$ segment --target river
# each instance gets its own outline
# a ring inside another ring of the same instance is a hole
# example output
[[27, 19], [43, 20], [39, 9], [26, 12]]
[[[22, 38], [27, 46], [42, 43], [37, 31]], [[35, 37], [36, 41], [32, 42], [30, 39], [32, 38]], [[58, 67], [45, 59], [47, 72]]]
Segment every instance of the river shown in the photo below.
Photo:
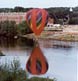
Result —
[[[45, 75], [41, 75], [38, 77], [43, 77], [56, 78], [57, 80], [58, 81], [77, 81], [77, 73], [78, 73], [77, 68], [78, 64], [77, 66], [78, 59], [77, 56], [78, 58], [78, 44], [77, 42], [73, 42], [72, 46], [70, 47], [56, 46], [58, 47], [54, 46], [54, 48], [51, 43], [53, 42], [50, 41], [46, 43], [45, 44], [42, 40], [41, 42], [39, 40], [39, 43], [41, 43], [40, 48], [41, 48], [41, 49], [43, 53], [47, 59], [49, 66], [49, 68], [46, 74]], [[11, 61], [15, 58], [20, 60], [21, 66], [23, 69], [27, 69], [24, 67], [26, 67], [26, 63], [31, 53], [32, 49], [32, 48], [27, 47], [22, 45], [22, 46], [19, 45], [15, 43], [15, 45], [9, 46], [0, 45], [0, 50], [7, 56], [2, 57], [0, 60], [1, 62], [5, 62], [5, 60], [9, 63]], [[29, 74], [29, 77], [33, 77], [33, 75]], [[46, 46], [47, 44], [47, 48]], [[18, 44], [18, 41], [17, 42]], [[65, 45], [65, 42], [64, 43]], [[43, 46], [42, 44], [43, 43]]]

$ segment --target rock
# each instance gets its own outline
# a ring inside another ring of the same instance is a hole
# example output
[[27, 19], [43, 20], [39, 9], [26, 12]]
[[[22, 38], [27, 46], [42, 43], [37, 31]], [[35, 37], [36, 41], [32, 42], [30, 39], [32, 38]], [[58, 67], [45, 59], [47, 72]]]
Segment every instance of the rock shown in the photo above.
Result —
[[0, 52], [0, 56], [5, 56], [1, 51]]

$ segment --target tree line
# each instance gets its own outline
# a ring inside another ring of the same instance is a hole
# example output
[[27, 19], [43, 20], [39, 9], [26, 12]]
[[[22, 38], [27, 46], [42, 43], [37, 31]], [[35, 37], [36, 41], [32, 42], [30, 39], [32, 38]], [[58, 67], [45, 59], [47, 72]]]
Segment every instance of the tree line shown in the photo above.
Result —
[[[0, 12], [25, 12], [31, 9], [33, 9], [33, 7], [31, 8], [26, 8], [19, 6], [17, 6], [13, 8], [0, 8]], [[54, 12], [63, 11], [67, 11], [65, 10], [69, 11], [70, 7], [51, 7], [49, 8], [45, 8], [46, 10]], [[77, 12], [78, 11], [78, 7], [73, 7], [73, 9], [72, 7], [73, 11]]]
[[[55, 23], [62, 24], [64, 24], [62, 23], [66, 20], [66, 16], [70, 15], [69, 16], [69, 20], [70, 19], [68, 23], [66, 24], [78, 24], [78, 7], [74, 7], [72, 8], [73, 10], [71, 13], [70, 8], [71, 7], [53, 7], [49, 8], [45, 8], [48, 12], [50, 17], [51, 17], [55, 19]], [[26, 8], [19, 6], [17, 6], [13, 8], [0, 8], [0, 13], [3, 12], [26, 12], [31, 9], [34, 9], [32, 8]]]

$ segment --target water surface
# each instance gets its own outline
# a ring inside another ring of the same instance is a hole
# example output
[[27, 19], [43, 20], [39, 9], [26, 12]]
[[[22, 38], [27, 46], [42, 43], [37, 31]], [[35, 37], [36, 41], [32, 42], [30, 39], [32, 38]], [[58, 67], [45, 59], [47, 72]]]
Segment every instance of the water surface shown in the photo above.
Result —
[[[47, 60], [49, 64], [49, 68], [46, 74], [45, 75], [41, 75], [40, 77], [44, 77], [55, 78], [58, 80], [56, 81], [77, 81], [77, 72], [78, 74], [77, 69], [77, 65], [78, 59], [77, 61], [78, 57], [77, 59], [78, 55], [78, 49], [77, 45], [78, 43], [76, 42], [74, 43], [73, 41], [72, 47], [64, 48], [66, 47], [54, 47], [52, 46], [52, 42], [49, 42], [45, 43], [41, 41], [41, 43], [40, 47], [43, 53], [47, 59]], [[16, 46], [11, 47], [13, 46], [7, 46], [9, 47], [2, 45], [4, 46], [0, 46], [2, 52], [6, 55], [8, 56], [1, 57], [0, 62], [4, 63], [5, 61], [6, 59], [8, 63], [14, 59], [15, 58], [20, 60], [21, 66], [23, 69], [27, 69], [24, 67], [26, 67], [26, 63], [31, 53], [32, 49], [31, 47], [31, 49], [26, 47], [27, 46], [21, 46], [17, 44], [14, 45]], [[31, 77], [34, 75], [29, 74], [29, 77]], [[45, 46], [48, 45], [47, 47]]]

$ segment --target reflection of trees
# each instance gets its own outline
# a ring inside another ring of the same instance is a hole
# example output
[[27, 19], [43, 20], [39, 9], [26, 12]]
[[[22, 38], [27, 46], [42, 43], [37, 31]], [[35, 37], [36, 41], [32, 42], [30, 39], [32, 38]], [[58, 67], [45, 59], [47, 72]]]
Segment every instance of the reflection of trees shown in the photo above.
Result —
[[13, 38], [4, 37], [0, 37], [0, 47], [13, 47], [17, 44], [17, 40], [16, 40]]
[[13, 48], [17, 47], [24, 48], [28, 46], [31, 47], [35, 46], [34, 45], [34, 41], [32, 39], [28, 39], [23, 37], [18, 38], [20, 39], [8, 38], [3, 37], [1, 38], [0, 39], [0, 47], [3, 48]]

